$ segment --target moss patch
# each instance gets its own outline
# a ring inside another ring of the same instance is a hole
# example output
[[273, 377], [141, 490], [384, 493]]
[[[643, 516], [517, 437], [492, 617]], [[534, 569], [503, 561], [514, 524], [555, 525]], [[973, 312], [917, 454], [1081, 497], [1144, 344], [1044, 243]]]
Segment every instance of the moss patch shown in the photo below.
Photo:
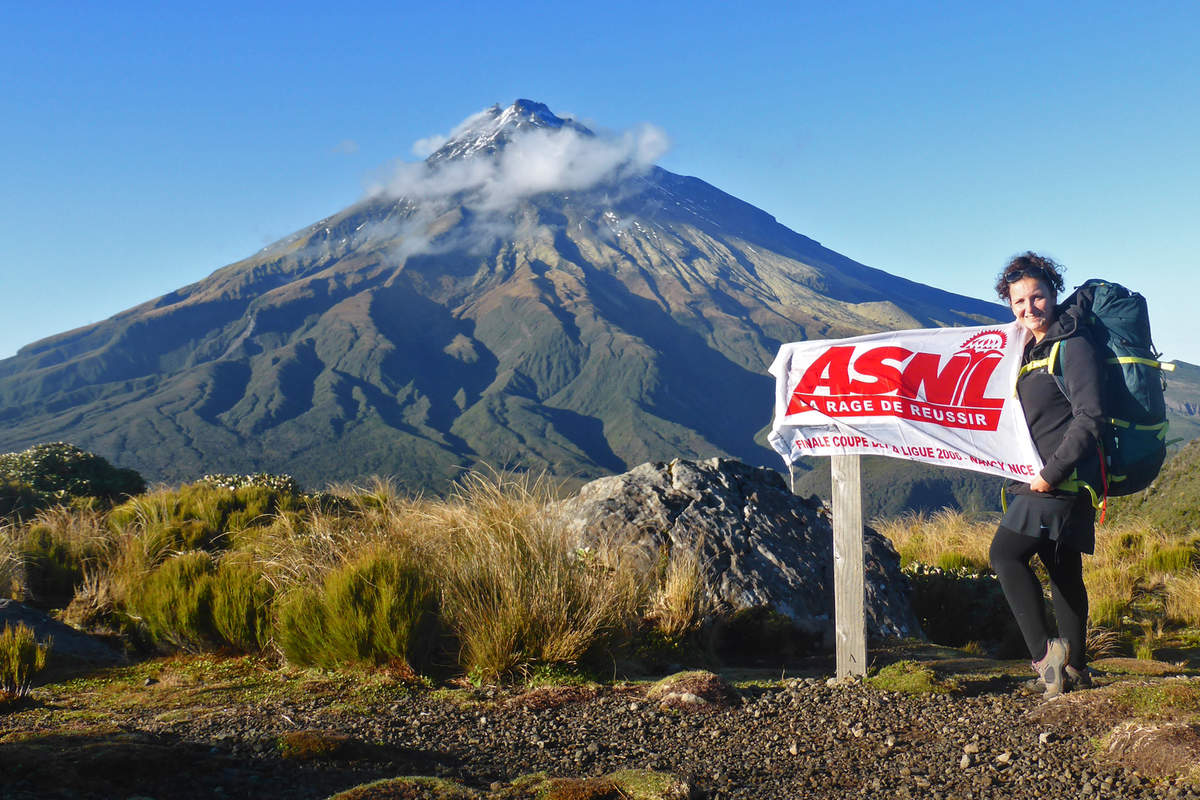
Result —
[[670, 774], [651, 770], [635, 770], [616, 771], [608, 776], [624, 793], [623, 797], [633, 800], [685, 800], [693, 794], [687, 783]]
[[686, 800], [693, 795], [689, 784], [670, 774], [649, 770], [630, 769], [614, 772], [601, 777], [583, 778], [550, 777], [543, 773], [523, 776], [513, 781], [509, 785], [487, 795], [490, 800]]
[[868, 685], [883, 691], [895, 691], [913, 694], [947, 694], [958, 690], [959, 686], [956, 682], [940, 678], [930, 666], [914, 661], [902, 660], [886, 666], [867, 679]]
[[1094, 660], [1089, 666], [1094, 670], [1107, 673], [1153, 676], [1161, 676], [1179, 674], [1182, 670], [1177, 666], [1169, 663], [1147, 659], [1142, 659], [1119, 657]]
[[1169, 680], [1161, 682], [1124, 684], [1118, 687], [1113, 700], [1138, 717], [1158, 719], [1200, 718], [1200, 682], [1176, 680]]
[[333, 732], [316, 730], [303, 730], [285, 733], [277, 740], [277, 748], [282, 758], [293, 760], [333, 759], [348, 753], [354, 742], [351, 737]]
[[457, 782], [438, 778], [424, 777], [398, 777], [377, 781], [352, 788], [329, 797], [328, 800], [475, 800], [481, 796]]

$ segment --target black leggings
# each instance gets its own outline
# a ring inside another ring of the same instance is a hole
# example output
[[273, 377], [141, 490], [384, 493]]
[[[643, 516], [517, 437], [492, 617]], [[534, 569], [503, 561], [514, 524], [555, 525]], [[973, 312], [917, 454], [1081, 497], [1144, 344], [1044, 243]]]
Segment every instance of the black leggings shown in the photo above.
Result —
[[1067, 641], [1070, 650], [1069, 665], [1082, 670], [1086, 662], [1085, 648], [1088, 601], [1082, 574], [1082, 555], [1071, 548], [1059, 548], [1049, 538], [1024, 535], [999, 526], [990, 547], [990, 563], [998, 578], [1033, 660], [1040, 660], [1046, 652], [1049, 636], [1045, 619], [1042, 587], [1029, 562], [1036, 552], [1049, 574], [1052, 599], [1059, 635]]

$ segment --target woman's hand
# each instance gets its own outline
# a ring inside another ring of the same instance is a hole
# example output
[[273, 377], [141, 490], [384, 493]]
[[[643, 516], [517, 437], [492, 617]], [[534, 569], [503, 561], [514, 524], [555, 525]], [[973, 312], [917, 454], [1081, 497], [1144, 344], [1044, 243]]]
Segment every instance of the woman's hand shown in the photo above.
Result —
[[1045, 493], [1053, 490], [1053, 486], [1046, 482], [1039, 473], [1030, 484], [1030, 489], [1035, 492]]

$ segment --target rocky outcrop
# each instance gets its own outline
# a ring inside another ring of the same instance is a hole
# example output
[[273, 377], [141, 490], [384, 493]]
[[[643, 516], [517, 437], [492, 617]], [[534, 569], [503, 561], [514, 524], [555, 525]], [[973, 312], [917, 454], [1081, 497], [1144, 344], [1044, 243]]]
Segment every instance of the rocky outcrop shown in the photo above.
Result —
[[[707, 566], [715, 602], [726, 611], [765, 606], [789, 617], [802, 631], [821, 635], [831, 642], [833, 621], [833, 562], [830, 511], [816, 499], [794, 496], [777, 471], [752, 467], [735, 460], [717, 458], [704, 461], [675, 460], [669, 463], [645, 463], [624, 474], [594, 480], [562, 505], [562, 512], [582, 545], [611, 544], [636, 546], [650, 559], [675, 548], [694, 548]], [[923, 636], [910, 606], [908, 580], [900, 571], [899, 557], [889, 541], [869, 527], [863, 530], [868, 634], [874, 638]]]

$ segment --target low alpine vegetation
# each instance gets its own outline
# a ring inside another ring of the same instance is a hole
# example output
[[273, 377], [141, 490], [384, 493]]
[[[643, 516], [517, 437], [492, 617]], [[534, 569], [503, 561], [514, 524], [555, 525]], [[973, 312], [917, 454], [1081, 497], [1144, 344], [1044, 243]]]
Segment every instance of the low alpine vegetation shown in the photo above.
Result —
[[144, 492], [112, 507], [59, 505], [0, 527], [0, 593], [59, 610], [73, 623], [126, 636], [165, 652], [274, 653], [297, 665], [386, 667], [407, 674], [457, 672], [483, 682], [555, 668], [573, 669], [646, 633], [679, 640], [701, 629], [708, 616], [705, 569], [692, 552], [664, 553], [655, 565], [623, 552], [579, 548], [553, 509], [558, 488], [535, 476], [469, 474], [446, 499], [404, 497], [384, 480], [317, 495], [302, 493], [289, 476], [208, 476], [193, 484]]
[[20, 699], [28, 695], [33, 677], [45, 667], [47, 655], [51, 647], [51, 640], [38, 643], [31, 628], [20, 622], [16, 627], [7, 625], [0, 632], [0, 700], [9, 701]]

